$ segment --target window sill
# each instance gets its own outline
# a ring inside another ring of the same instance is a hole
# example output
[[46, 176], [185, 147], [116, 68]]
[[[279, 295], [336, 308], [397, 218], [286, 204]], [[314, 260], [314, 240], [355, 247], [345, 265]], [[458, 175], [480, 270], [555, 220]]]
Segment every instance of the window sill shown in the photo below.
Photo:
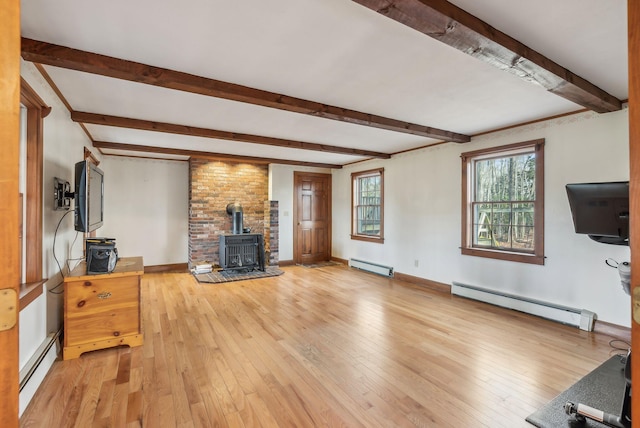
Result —
[[374, 237], [359, 235], [350, 235], [352, 240], [358, 240], [368, 242], [380, 243], [380, 244], [384, 243], [384, 238]]
[[49, 279], [45, 278], [38, 281], [30, 283], [25, 283], [20, 285], [20, 295], [19, 299], [20, 303], [20, 312], [24, 309], [38, 297], [43, 294], [43, 284]]
[[544, 265], [544, 261], [545, 257], [533, 254], [525, 254], [502, 251], [463, 247], [460, 252], [465, 255], [488, 258], [523, 263], [540, 265]]

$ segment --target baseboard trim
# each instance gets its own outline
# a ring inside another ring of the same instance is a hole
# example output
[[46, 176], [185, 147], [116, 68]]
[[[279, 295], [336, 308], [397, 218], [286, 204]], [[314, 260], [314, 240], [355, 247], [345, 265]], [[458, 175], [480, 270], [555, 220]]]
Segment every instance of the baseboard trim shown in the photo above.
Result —
[[29, 361], [26, 363], [24, 368], [19, 372], [19, 391], [23, 391], [22, 390], [43, 361], [50, 350], [56, 343], [62, 334], [62, 327], [58, 331], [49, 334], [43, 343], [39, 347]]
[[170, 264], [147, 266], [144, 267], [144, 273], [154, 273], [177, 272], [188, 272], [188, 263], [177, 263], [175, 264]]
[[395, 279], [425, 287], [438, 292], [446, 293], [451, 294], [451, 286], [448, 284], [442, 283], [435, 281], [402, 273], [395, 271], [394, 274], [394, 279]]
[[617, 339], [631, 343], [631, 329], [627, 327], [622, 326], [597, 320], [594, 323], [593, 332], [602, 334], [613, 337]]
[[346, 259], [339, 258], [337, 257], [333, 257], [333, 256], [329, 259], [332, 261], [337, 262], [343, 264], [347, 266], [349, 266], [349, 261]]
[[278, 262], [278, 266], [283, 267], [289, 266], [293, 266], [297, 263], [294, 262], [294, 260], [279, 260]]
[[36, 364], [22, 369], [20, 373], [20, 378], [18, 412], [20, 418], [24, 411], [31, 401], [39, 388], [42, 384], [49, 371], [57, 359], [61, 349], [60, 338], [60, 331], [50, 334], [37, 352], [37, 362], [33, 359], [27, 365]]

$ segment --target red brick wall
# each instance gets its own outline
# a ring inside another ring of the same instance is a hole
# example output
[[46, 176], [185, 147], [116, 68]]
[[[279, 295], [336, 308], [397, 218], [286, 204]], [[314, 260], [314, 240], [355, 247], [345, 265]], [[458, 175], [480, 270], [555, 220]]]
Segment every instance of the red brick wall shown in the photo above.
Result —
[[265, 250], [265, 255], [269, 265], [278, 265], [279, 259], [279, 201], [265, 201], [265, 216], [264, 220], [265, 226], [264, 240]]
[[206, 160], [191, 158], [190, 163], [189, 208], [189, 265], [205, 261], [217, 265], [219, 261], [219, 235], [231, 233], [232, 229], [231, 216], [226, 213], [226, 206], [230, 203], [239, 202], [243, 208], [243, 227], [252, 227], [252, 233], [265, 233], [265, 203], [268, 199], [268, 166]]

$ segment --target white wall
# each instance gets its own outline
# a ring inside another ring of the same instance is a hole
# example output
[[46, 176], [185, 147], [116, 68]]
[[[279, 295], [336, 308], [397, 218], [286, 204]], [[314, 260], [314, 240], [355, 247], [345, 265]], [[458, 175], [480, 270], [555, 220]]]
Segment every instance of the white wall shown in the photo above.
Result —
[[119, 256], [143, 256], [145, 266], [183, 263], [187, 263], [188, 253], [188, 197], [189, 167], [186, 161], [159, 160], [106, 156], [100, 166], [105, 174], [105, 183], [104, 224], [97, 232], [97, 236], [115, 238]]
[[[629, 180], [628, 135], [628, 115], [626, 110], [602, 115], [588, 112], [477, 137], [467, 144], [446, 144], [398, 155], [389, 160], [377, 160], [354, 165], [333, 171], [333, 256], [346, 259], [353, 257], [391, 265], [399, 272], [448, 284], [455, 281], [493, 289], [596, 312], [600, 320], [630, 327], [630, 300], [619, 284], [617, 271], [605, 265], [604, 260], [609, 257], [621, 262], [629, 260], [629, 248], [595, 243], [585, 236], [575, 234], [564, 187], [566, 183]], [[545, 137], [545, 266], [539, 266], [460, 255], [461, 195], [461, 152], [531, 140]], [[350, 240], [350, 172], [385, 167], [385, 244], [379, 244]]]
[[[61, 295], [53, 293], [62, 291], [62, 277], [53, 256], [54, 231], [60, 221], [60, 226], [56, 238], [56, 255], [61, 263], [63, 271], [66, 271], [65, 260], [82, 256], [82, 235], [73, 246], [76, 235], [73, 226], [73, 212], [62, 218], [66, 212], [53, 210], [53, 178], [58, 177], [74, 183], [74, 163], [83, 160], [85, 146], [90, 147], [89, 139], [79, 126], [71, 121], [69, 112], [33, 65], [23, 61], [21, 65], [21, 75], [35, 91], [53, 110], [44, 120], [43, 210], [43, 276], [50, 279], [45, 284], [46, 291], [20, 313], [19, 356], [20, 366], [22, 370], [41, 344], [47, 341], [47, 335], [58, 330], [62, 324], [62, 302]], [[22, 413], [53, 361], [46, 359], [20, 395], [20, 413]]]
[[269, 200], [279, 201], [279, 260], [284, 261], [292, 261], [294, 256], [293, 251], [293, 242], [294, 214], [293, 210], [294, 186], [294, 171], [303, 172], [309, 172], [331, 174], [331, 170], [322, 168], [306, 167], [288, 165], [272, 164], [269, 168]]

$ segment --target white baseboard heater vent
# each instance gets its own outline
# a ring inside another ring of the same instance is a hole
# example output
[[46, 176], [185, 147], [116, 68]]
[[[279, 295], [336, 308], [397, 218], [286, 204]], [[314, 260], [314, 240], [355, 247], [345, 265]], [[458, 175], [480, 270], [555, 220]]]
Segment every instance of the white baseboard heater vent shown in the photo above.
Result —
[[349, 261], [349, 266], [355, 268], [377, 274], [388, 277], [394, 277], [394, 271], [393, 267], [383, 265], [361, 260], [351, 258]]
[[538, 316], [543, 318], [578, 327], [583, 330], [588, 331], [592, 331], [594, 322], [596, 318], [596, 314], [590, 311], [583, 309], [577, 309], [533, 299], [527, 298], [469, 285], [453, 282], [451, 289], [452, 294], [526, 313]]

